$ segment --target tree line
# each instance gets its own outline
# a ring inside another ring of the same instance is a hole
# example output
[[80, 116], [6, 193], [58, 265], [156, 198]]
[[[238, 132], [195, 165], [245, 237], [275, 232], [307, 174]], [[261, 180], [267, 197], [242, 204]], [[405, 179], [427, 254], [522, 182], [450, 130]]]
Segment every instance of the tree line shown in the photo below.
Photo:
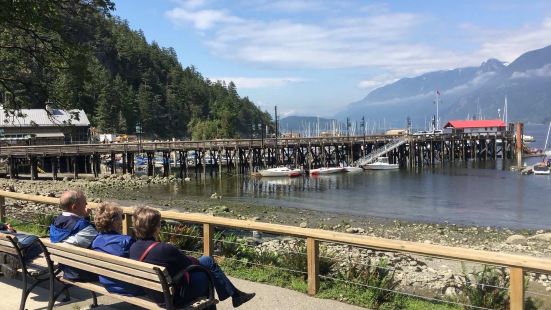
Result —
[[190, 137], [197, 139], [228, 138], [260, 136], [262, 125], [272, 127], [271, 117], [267, 112], [263, 112], [248, 97], [240, 97], [233, 82], [212, 81], [202, 76], [194, 66], [184, 68], [179, 62], [174, 49], [161, 47], [155, 42], [148, 43], [142, 31], [131, 30], [126, 21], [111, 15], [115, 5], [109, 0], [37, 0], [31, 1], [3, 0], [0, 15], [0, 91], [6, 113], [15, 113], [22, 108], [43, 108], [47, 105], [64, 109], [84, 109], [93, 124], [100, 132], [135, 133], [138, 124], [145, 135], [153, 138]]

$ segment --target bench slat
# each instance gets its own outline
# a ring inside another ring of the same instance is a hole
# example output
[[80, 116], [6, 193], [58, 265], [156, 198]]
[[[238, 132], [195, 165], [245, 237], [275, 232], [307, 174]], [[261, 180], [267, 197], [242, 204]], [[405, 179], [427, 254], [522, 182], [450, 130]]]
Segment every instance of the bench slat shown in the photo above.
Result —
[[98, 267], [120, 273], [132, 275], [137, 277], [142, 278], [159, 282], [159, 278], [157, 274], [152, 272], [156, 272], [153, 270], [150, 272], [146, 272], [132, 268], [128, 267], [126, 263], [129, 259], [125, 259], [124, 262], [126, 264], [116, 264], [109, 262], [104, 261], [90, 258], [85, 256], [72, 253], [52, 248], [47, 249], [51, 255], [56, 255], [56, 257], [64, 257], [69, 259]]
[[0, 245], [3, 246], [8, 247], [12, 247], [13, 249], [13, 245], [7, 238], [5, 239], [0, 239]]
[[75, 261], [71, 259], [64, 257], [60, 257], [51, 253], [50, 257], [53, 261], [65, 265], [88, 271], [97, 274], [140, 286], [146, 288], [162, 292], [163, 290], [161, 285], [158, 281], [156, 282], [134, 277], [132, 275], [128, 275], [114, 272], [110, 270], [99, 267], [93, 266], [89, 264]]
[[52, 248], [71, 253], [88, 257], [94, 259], [105, 261], [116, 264], [120, 264], [126, 266], [139, 270], [146, 272], [152, 273], [156, 273], [154, 268], [158, 268], [166, 274], [168, 274], [165, 267], [157, 266], [155, 265], [119, 257], [112, 255], [100, 252], [87, 249], [80, 248], [73, 245], [61, 243], [53, 243], [47, 238], [41, 238], [41, 240], [48, 249]]
[[108, 292], [101, 284], [88, 282], [74, 282], [63, 278], [59, 278], [59, 282], [60, 281], [64, 283], [69, 284], [104, 295], [113, 297], [132, 304], [142, 307], [146, 309], [162, 309], [166, 309], [160, 307], [154, 302], [150, 300], [143, 296], [136, 296], [132, 297]]
[[3, 245], [0, 245], [0, 252], [9, 253], [7, 254], [17, 255], [17, 253], [16, 249], [12, 246], [8, 247]]

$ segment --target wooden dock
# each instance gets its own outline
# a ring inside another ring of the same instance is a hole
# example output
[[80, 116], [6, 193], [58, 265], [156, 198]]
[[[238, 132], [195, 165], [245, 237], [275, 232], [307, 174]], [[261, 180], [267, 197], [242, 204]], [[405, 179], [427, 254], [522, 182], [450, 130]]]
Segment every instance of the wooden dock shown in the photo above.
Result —
[[15, 179], [19, 173], [30, 173], [32, 179], [38, 178], [39, 169], [56, 177], [59, 172], [72, 172], [76, 178], [79, 173], [92, 173], [97, 176], [100, 172], [100, 164], [103, 159], [114, 163], [117, 158], [122, 158], [120, 165], [110, 165], [111, 173], [136, 173], [136, 156], [143, 156], [147, 161], [147, 175], [155, 174], [154, 164], [155, 156], [162, 156], [162, 174], [167, 177], [175, 168], [179, 177], [202, 173], [221, 173], [224, 169], [240, 173], [250, 173], [259, 169], [281, 165], [301, 167], [307, 170], [325, 166], [336, 166], [342, 163], [351, 164], [366, 156], [385, 145], [399, 139], [406, 139], [404, 143], [390, 150], [386, 154], [391, 162], [410, 167], [440, 164], [463, 160], [494, 160], [498, 158], [513, 159], [517, 151], [515, 133], [507, 132], [473, 135], [443, 134], [409, 135], [405, 136], [379, 135], [338, 137], [247, 139], [129, 143], [87, 144], [0, 147], [0, 157], [7, 161], [7, 175]]

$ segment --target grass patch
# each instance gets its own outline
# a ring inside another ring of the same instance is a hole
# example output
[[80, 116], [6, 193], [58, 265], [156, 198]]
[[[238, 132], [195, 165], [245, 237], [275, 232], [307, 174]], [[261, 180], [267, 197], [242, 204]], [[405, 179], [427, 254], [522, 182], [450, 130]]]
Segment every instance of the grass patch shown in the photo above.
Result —
[[31, 223], [12, 218], [8, 218], [7, 221], [9, 223], [19, 232], [23, 232], [41, 237], [48, 235], [48, 230], [49, 223], [48, 226], [44, 224]]

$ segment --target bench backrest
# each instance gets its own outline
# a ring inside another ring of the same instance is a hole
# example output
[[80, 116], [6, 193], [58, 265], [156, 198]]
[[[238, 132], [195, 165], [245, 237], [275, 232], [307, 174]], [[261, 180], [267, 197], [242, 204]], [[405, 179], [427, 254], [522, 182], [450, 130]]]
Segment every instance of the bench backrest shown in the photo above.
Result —
[[163, 285], [171, 285], [171, 278], [168, 273], [168, 270], [164, 267], [138, 261], [126, 258], [119, 257], [105, 253], [77, 247], [73, 245], [61, 243], [52, 243], [48, 238], [41, 238], [42, 241], [49, 253], [50, 257], [53, 262], [76, 268], [107, 277], [157, 291], [164, 292]]
[[15, 237], [8, 234], [6, 234], [0, 233], [0, 252], [2, 252], [18, 256], [18, 252], [16, 248], [14, 247], [14, 243], [16, 243], [16, 239], [14, 240]]

